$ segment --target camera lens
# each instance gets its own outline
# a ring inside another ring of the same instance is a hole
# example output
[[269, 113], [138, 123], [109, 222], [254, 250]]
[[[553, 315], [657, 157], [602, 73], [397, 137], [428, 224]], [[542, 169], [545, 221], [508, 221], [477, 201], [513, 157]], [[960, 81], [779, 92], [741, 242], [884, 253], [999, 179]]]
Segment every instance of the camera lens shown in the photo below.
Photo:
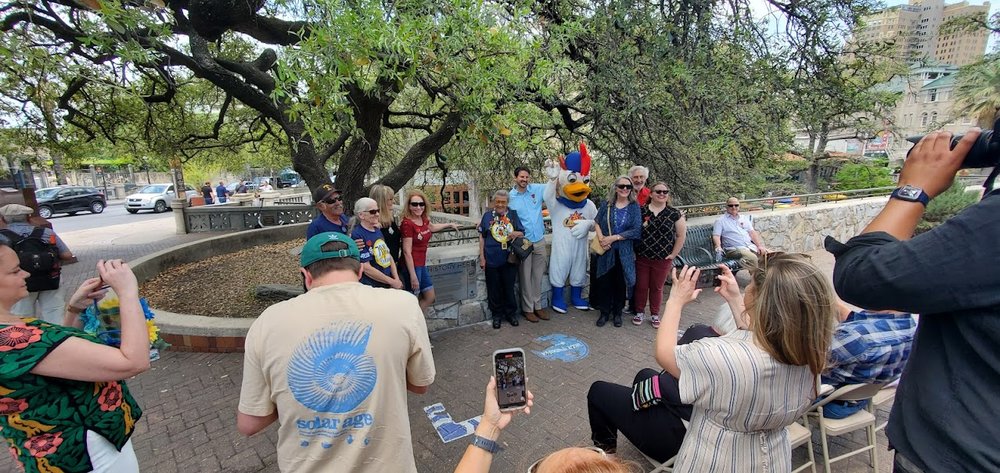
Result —
[[[984, 130], [977, 139], [963, 161], [961, 168], [984, 168], [997, 166], [1000, 162], [1000, 135], [995, 135], [996, 128], [1000, 125], [1000, 119], [994, 126], [994, 130]], [[955, 149], [954, 148], [964, 135], [954, 135], [951, 144], [951, 149]], [[920, 142], [924, 135], [908, 137], [907, 141], [914, 143]], [[907, 157], [912, 149], [907, 152]]]

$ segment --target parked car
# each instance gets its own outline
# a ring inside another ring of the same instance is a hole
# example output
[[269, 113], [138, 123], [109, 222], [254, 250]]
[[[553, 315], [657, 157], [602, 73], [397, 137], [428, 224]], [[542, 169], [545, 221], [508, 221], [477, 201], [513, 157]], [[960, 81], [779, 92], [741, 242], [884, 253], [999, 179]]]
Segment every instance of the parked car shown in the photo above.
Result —
[[40, 217], [47, 219], [58, 213], [66, 213], [72, 216], [81, 211], [88, 211], [95, 214], [103, 212], [106, 206], [106, 199], [104, 194], [94, 187], [76, 186], [60, 186], [41, 189], [37, 190], [35, 194], [38, 205], [38, 213]]
[[[141, 210], [151, 210], [155, 213], [159, 213], [170, 210], [169, 202], [174, 199], [175, 192], [173, 184], [164, 183], [162, 184], [151, 184], [142, 188], [136, 193], [127, 196], [125, 205], [127, 212], [134, 214]], [[192, 198], [201, 194], [189, 185], [185, 185], [186, 198], [189, 204]]]

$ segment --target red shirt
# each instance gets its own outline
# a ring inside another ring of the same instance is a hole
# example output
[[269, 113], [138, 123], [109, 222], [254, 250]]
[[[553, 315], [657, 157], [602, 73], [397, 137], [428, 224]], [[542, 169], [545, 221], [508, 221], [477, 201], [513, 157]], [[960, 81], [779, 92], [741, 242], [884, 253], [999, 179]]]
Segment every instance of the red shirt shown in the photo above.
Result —
[[651, 192], [650, 186], [645, 186], [637, 193], [637, 200], [640, 207], [645, 206], [649, 199]]
[[427, 250], [432, 234], [429, 220], [424, 220], [423, 224], [418, 226], [411, 218], [404, 218], [401, 225], [401, 233], [404, 240], [408, 238], [412, 238], [412, 246], [411, 253], [414, 267], [421, 267], [426, 266], [426, 256]]

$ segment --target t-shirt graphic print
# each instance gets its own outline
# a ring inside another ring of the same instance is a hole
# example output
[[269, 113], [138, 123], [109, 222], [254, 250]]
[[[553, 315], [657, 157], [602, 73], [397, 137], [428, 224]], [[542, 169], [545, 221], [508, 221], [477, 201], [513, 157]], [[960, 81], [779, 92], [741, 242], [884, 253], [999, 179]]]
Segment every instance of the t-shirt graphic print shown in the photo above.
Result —
[[307, 447], [318, 441], [323, 448], [330, 448], [334, 442], [367, 446], [369, 442], [368, 432], [374, 421], [374, 414], [365, 408], [365, 402], [375, 389], [378, 378], [375, 360], [367, 352], [373, 325], [360, 322], [339, 322], [314, 333], [300, 343], [295, 349], [288, 363], [287, 372], [288, 387], [292, 395], [300, 404], [316, 413], [314, 417], [293, 419], [299, 434], [301, 447]]

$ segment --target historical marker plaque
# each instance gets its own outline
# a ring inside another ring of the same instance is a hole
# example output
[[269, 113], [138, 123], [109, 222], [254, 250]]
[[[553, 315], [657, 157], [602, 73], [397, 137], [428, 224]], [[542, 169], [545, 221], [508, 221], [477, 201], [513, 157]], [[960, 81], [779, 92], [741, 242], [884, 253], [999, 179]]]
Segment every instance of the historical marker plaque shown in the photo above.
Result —
[[472, 260], [427, 266], [432, 280], [436, 296], [435, 304], [447, 304], [469, 299], [475, 299], [477, 295], [477, 262]]

